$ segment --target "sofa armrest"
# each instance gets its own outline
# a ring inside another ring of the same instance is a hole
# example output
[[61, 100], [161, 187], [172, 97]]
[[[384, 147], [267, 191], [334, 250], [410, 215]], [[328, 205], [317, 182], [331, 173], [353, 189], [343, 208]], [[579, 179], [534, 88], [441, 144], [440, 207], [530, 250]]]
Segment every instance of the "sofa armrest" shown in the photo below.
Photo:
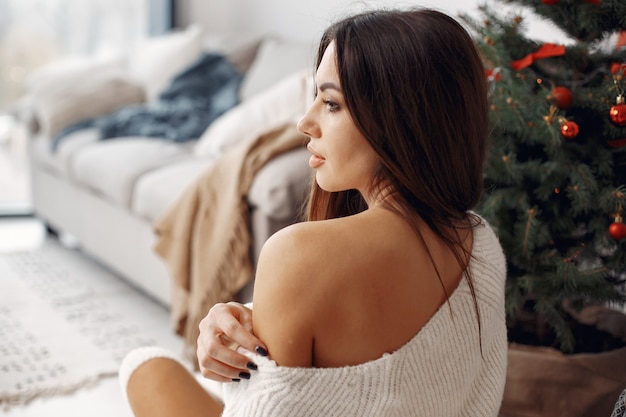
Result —
[[248, 195], [248, 201], [252, 208], [259, 211], [270, 219], [293, 221], [298, 219], [302, 206], [308, 195], [312, 173], [308, 165], [310, 154], [304, 146], [278, 156], [269, 161], [255, 176]]
[[38, 124], [45, 136], [54, 136], [70, 125], [89, 119], [108, 114], [124, 106], [145, 102], [145, 93], [142, 86], [128, 76], [123, 70], [113, 69], [108, 69], [87, 75], [72, 83], [61, 83], [33, 94], [32, 99], [33, 110]]
[[60, 59], [37, 69], [29, 75], [24, 84], [25, 94], [15, 107], [14, 112], [20, 121], [30, 127], [33, 133], [40, 133], [45, 136], [54, 136], [66, 127], [75, 123], [109, 113], [123, 106], [143, 102], [145, 98], [145, 91], [139, 80], [132, 78], [125, 66], [125, 59], [119, 56], [104, 57], [94, 56], [84, 56], [80, 57]]

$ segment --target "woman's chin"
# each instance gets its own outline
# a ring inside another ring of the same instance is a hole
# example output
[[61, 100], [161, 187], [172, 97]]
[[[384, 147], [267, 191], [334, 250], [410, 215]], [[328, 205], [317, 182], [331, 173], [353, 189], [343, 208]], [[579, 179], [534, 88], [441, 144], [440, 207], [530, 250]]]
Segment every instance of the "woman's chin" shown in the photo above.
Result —
[[332, 181], [328, 181], [323, 174], [322, 176], [318, 170], [315, 178], [318, 186], [323, 190], [327, 192], [336, 192], [345, 191], [349, 188], [343, 187], [337, 183]]

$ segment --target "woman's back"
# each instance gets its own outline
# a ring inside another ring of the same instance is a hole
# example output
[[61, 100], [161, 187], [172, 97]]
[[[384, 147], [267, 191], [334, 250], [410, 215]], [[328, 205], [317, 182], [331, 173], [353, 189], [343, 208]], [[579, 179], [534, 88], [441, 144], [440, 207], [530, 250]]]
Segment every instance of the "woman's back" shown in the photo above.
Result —
[[[378, 358], [384, 353], [394, 351], [411, 339], [436, 312], [458, 285], [462, 271], [452, 252], [423, 224], [420, 236], [398, 215], [386, 209], [375, 208], [352, 216], [332, 220], [302, 223], [277, 233], [263, 248], [257, 274], [254, 316], [255, 333], [267, 344], [274, 360], [280, 365], [330, 367], [354, 365]], [[467, 250], [471, 251], [471, 235], [465, 229]]]
[[[318, 367], [293, 367], [248, 353], [259, 368], [249, 380], [223, 386], [226, 405], [224, 416], [270, 415], [275, 416], [381, 416], [435, 415], [456, 416], [496, 416], [503, 391], [506, 368], [506, 334], [503, 297], [505, 276], [505, 262], [498, 240], [486, 223], [474, 227], [472, 255], [470, 266], [475, 286], [475, 301], [465, 275], [456, 288], [451, 290], [448, 301], [440, 306], [419, 329], [402, 342], [396, 333], [408, 332], [414, 322], [412, 314], [421, 315], [418, 303], [432, 304], [419, 294], [405, 293], [411, 284], [398, 284], [393, 275], [408, 276], [402, 269], [392, 266], [396, 255], [381, 251], [371, 257], [385, 257], [383, 265], [391, 265], [385, 286], [367, 288], [371, 283], [351, 276], [340, 285], [333, 286], [341, 295], [332, 295], [340, 306], [330, 305], [319, 306], [318, 312], [328, 308], [313, 331], [315, 341], [312, 355]], [[367, 243], [353, 251], [341, 245], [347, 241], [336, 235], [336, 240], [334, 250], [350, 262], [352, 256], [363, 255]], [[291, 335], [286, 335], [278, 341], [272, 333], [273, 346], [265, 339], [274, 358], [277, 349], [280, 357], [288, 353]], [[318, 302], [317, 284], [313, 284], [308, 292], [303, 288], [294, 303], [304, 303], [305, 310], [308, 296]], [[357, 365], [343, 367], [360, 354], [374, 356]], [[331, 268], [315, 258], [315, 249], [309, 262], [321, 271]], [[371, 225], [371, 235], [376, 236], [383, 223]], [[386, 309], [405, 316], [388, 318]], [[480, 310], [481, 326], [479, 331], [475, 307]], [[364, 258], [363, 263], [377, 266], [377, 262]], [[375, 252], [382, 247], [375, 243], [371, 248]], [[317, 329], [321, 329], [319, 347], [317, 341]], [[407, 260], [407, 270], [416, 265]], [[387, 317], [388, 321], [378, 321], [377, 316]], [[357, 327], [352, 330], [351, 322], [356, 322]], [[406, 299], [411, 306], [401, 305]], [[342, 295], [346, 295], [346, 302], [342, 303]], [[332, 256], [333, 262], [342, 257]]]

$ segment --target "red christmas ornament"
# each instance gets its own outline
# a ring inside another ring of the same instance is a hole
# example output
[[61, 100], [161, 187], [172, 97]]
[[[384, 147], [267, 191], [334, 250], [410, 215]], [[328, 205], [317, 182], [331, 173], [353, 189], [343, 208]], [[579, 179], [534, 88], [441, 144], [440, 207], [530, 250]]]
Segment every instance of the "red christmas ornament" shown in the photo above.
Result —
[[597, 5], [601, 4], [601, 0], [586, 0], [586, 2], [592, 4]]
[[616, 125], [621, 127], [626, 126], [626, 106], [624, 96], [618, 95], [616, 100], [616, 104], [611, 107], [609, 112], [609, 116], [612, 122]]
[[568, 88], [561, 86], [555, 86], [547, 97], [547, 99], [561, 109], [566, 109], [571, 106], [573, 101], [573, 97], [571, 92]]
[[564, 121], [561, 125], [560, 131], [561, 131], [562, 136], [566, 138], [567, 139], [574, 139], [579, 133], [579, 127], [575, 122], [571, 121]]
[[543, 3], [549, 5], [554, 5], [559, 3], [559, 0], [542, 0]]
[[496, 68], [492, 69], [486, 70], [486, 76], [489, 81], [497, 81], [495, 82], [501, 81], [502, 77], [501, 73], [500, 68]]
[[612, 224], [608, 227], [609, 235], [615, 240], [621, 240], [626, 238], [626, 224], [623, 223], [621, 216], [617, 216]]

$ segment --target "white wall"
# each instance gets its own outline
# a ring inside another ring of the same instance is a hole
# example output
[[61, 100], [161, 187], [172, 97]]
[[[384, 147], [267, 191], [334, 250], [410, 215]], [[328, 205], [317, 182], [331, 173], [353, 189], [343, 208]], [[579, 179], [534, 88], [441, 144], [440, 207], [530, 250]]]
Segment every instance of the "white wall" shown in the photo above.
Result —
[[[382, 7], [423, 6], [437, 9], [455, 16], [460, 10], [477, 16], [477, 6], [486, 0], [312, 0], [177, 0], [178, 26], [185, 26], [192, 22], [198, 23], [208, 31], [221, 34], [238, 32], [259, 33], [271, 33], [298, 40], [317, 40], [325, 27], [331, 22], [342, 16], [365, 8]], [[537, 39], [554, 42], [565, 41], [564, 35], [557, 29], [518, 7], [503, 7], [503, 1], [487, 0], [488, 4], [497, 4], [496, 10], [517, 11], [528, 17], [526, 21], [529, 32]]]

